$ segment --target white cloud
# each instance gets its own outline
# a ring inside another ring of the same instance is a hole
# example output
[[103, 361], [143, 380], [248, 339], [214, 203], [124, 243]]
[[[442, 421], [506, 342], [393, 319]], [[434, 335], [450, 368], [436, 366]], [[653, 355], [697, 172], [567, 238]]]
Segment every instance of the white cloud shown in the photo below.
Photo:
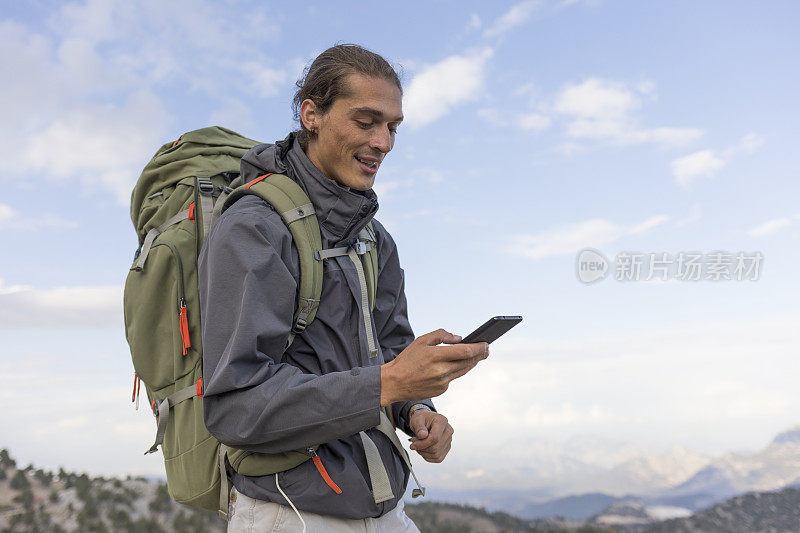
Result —
[[425, 167], [414, 171], [414, 174], [425, 180], [430, 183], [435, 184], [439, 184], [445, 182], [445, 174], [441, 170], [429, 167]]
[[747, 231], [748, 236], [760, 237], [772, 234], [791, 224], [791, 220], [788, 218], [780, 218], [767, 221]]
[[121, 204], [129, 203], [133, 185], [141, 169], [164, 140], [159, 138], [166, 126], [163, 122], [165, 111], [159, 100], [152, 93], [133, 94], [124, 105], [119, 107], [108, 105], [85, 107], [66, 113], [40, 132], [31, 136], [26, 154], [30, 169], [54, 179], [66, 181], [79, 180], [91, 187], [98, 185], [112, 192]]
[[567, 119], [566, 136], [573, 139], [603, 141], [618, 145], [629, 145], [651, 143], [666, 146], [679, 145], [694, 141], [703, 135], [703, 131], [695, 128], [684, 128], [666, 127], [644, 128], [639, 125], [640, 120], [637, 114], [642, 107], [642, 97], [654, 98], [655, 92], [655, 84], [649, 81], [627, 84], [622, 82], [597, 78], [589, 78], [578, 84], [571, 84], [563, 87], [555, 97], [552, 107], [553, 111]]
[[563, 88], [556, 98], [554, 108], [557, 112], [585, 119], [610, 119], [619, 120], [632, 111], [641, 107], [641, 102], [634, 92], [627, 88], [625, 84], [620, 82], [590, 78], [577, 85], [569, 85]]
[[525, 23], [536, 9], [541, 5], [541, 1], [537, 0], [527, 0], [514, 5], [507, 11], [493, 22], [484, 32], [484, 37], [492, 38], [500, 36], [506, 33], [512, 29]]
[[532, 93], [536, 90], [536, 84], [532, 82], [528, 82], [516, 88], [512, 93], [515, 96], [522, 96], [527, 94]]
[[621, 226], [605, 219], [592, 219], [544, 231], [531, 235], [516, 235], [511, 238], [507, 251], [512, 254], [519, 255], [535, 260], [560, 255], [571, 254], [588, 247], [599, 248], [617, 240], [628, 234], [639, 234], [644, 233], [669, 220], [668, 216], [658, 215], [649, 218], [638, 224], [628, 227]]
[[[439, 169], [428, 167], [410, 168], [401, 171], [398, 167], [390, 167], [380, 172], [383, 178], [377, 179], [372, 188], [378, 196], [379, 201], [383, 201], [394, 196], [398, 190], [407, 191], [412, 190], [422, 182], [424, 187], [430, 188], [430, 185], [438, 185], [445, 181], [445, 173]], [[403, 174], [401, 179], [388, 179], [399, 174]]]
[[4, 227], [8, 227], [10, 221], [11, 221], [18, 217], [19, 213], [6, 204], [0, 204], [0, 229], [3, 229]]
[[761, 136], [753, 132], [750, 132], [742, 137], [736, 144], [722, 151], [723, 157], [727, 158], [739, 154], [750, 155], [756, 152], [765, 142]]
[[538, 132], [545, 130], [550, 126], [552, 121], [550, 117], [538, 112], [530, 112], [520, 115], [513, 115], [496, 108], [482, 108], [477, 111], [477, 115], [484, 120], [489, 123], [496, 126], [506, 126], [513, 125], [527, 131]]
[[373, 184], [373, 191], [377, 194], [379, 201], [383, 201], [387, 198], [391, 196], [390, 191], [394, 190], [401, 186], [401, 182], [397, 181], [380, 181]]
[[582, 248], [589, 247], [598, 248], [620, 238], [625, 232], [623, 228], [609, 221], [602, 219], [593, 219], [542, 232], [532, 235], [518, 235], [511, 238], [512, 242], [508, 249], [509, 252], [536, 260], [552, 256], [574, 253]]
[[475, 99], [483, 89], [486, 65], [494, 53], [491, 49], [486, 48], [464, 55], [456, 55], [450, 56], [437, 63], [424, 68], [411, 80], [405, 92], [403, 105], [406, 121], [412, 128], [426, 125], [440, 119], [459, 105]]
[[[557, 121], [564, 124], [564, 134], [567, 139], [557, 150], [569, 156], [581, 148], [581, 141], [603, 142], [619, 146], [654, 144], [664, 147], [680, 146], [698, 140], [704, 133], [702, 129], [661, 126], [648, 128], [640, 125], [642, 108], [645, 100], [650, 101], [656, 98], [655, 84], [648, 80], [630, 83], [598, 78], [589, 78], [579, 83], [567, 84], [549, 98], [527, 96], [537, 89], [532, 81], [513, 90], [512, 96], [516, 98], [526, 98], [529, 102], [508, 106], [503, 110], [496, 108], [481, 108], [477, 115], [491, 124], [502, 126], [513, 125], [527, 131], [543, 131]], [[533, 109], [527, 111], [518, 111], [527, 106]], [[516, 114], [512, 116], [508, 109], [514, 109]]]
[[738, 154], [751, 155], [764, 144], [764, 139], [757, 134], [751, 132], [742, 137], [737, 143], [718, 152], [708, 149], [695, 152], [672, 161], [671, 166], [673, 174], [677, 183], [684, 188], [688, 187], [692, 182], [700, 178], [712, 178]]
[[[129, 203], [131, 184], [158, 147], [183, 131], [173, 131], [172, 113], [158, 96], [171, 91], [184, 94], [194, 93], [209, 100], [212, 109], [221, 107], [232, 98], [250, 102], [278, 94], [282, 85], [290, 92], [286, 69], [272, 60], [268, 53], [280, 35], [280, 27], [261, 9], [242, 19], [226, 6], [207, 1], [193, 2], [179, 0], [166, 4], [152, 0], [135, 3], [90, 0], [83, 3], [70, 3], [53, 10], [43, 32], [14, 21], [0, 21], [0, 73], [5, 81], [0, 87], [0, 100], [15, 103], [6, 107], [0, 139], [0, 176], [4, 179], [39, 179], [78, 182], [90, 190], [110, 191], [121, 204]], [[236, 27], [239, 37], [232, 39], [229, 28]]]
[[[246, 83], [220, 83], [220, 79], [251, 79], [252, 64], [262, 65], [266, 68], [276, 69], [266, 52], [280, 37], [282, 28], [266, 10], [250, 10], [247, 17], [242, 17], [224, 3], [206, 1], [176, 0], [167, 4], [153, 0], [146, 0], [137, 3], [90, 0], [83, 4], [67, 4], [50, 19], [51, 32], [65, 40], [81, 39], [100, 52], [106, 67], [123, 66], [122, 71], [137, 73], [138, 82], [162, 82], [174, 80], [192, 83], [193, 87], [213, 95], [223, 95], [244, 90], [257, 97], [263, 88]], [[239, 37], [231, 39], [230, 27], [237, 27]]]
[[78, 223], [74, 221], [65, 219], [57, 215], [46, 212], [33, 216], [24, 216], [7, 205], [0, 203], [0, 231], [4, 230], [25, 231], [32, 231], [42, 229], [73, 229], [78, 227]]
[[5, 286], [0, 279], [0, 328], [23, 327], [96, 326], [115, 325], [122, 324], [122, 288], [117, 286], [71, 287], [58, 287], [50, 289], [40, 289], [24, 286]]
[[251, 107], [245, 102], [240, 99], [234, 98], [225, 98], [220, 103], [221, 105], [210, 113], [208, 120], [208, 124], [222, 126], [241, 133], [255, 129], [257, 123]]
[[674, 160], [670, 164], [674, 175], [678, 184], [684, 187], [688, 186], [692, 182], [699, 178], [710, 178], [715, 176], [726, 164], [724, 160], [715, 155], [712, 150], [702, 150]]
[[524, 115], [518, 119], [518, 123], [521, 128], [528, 131], [542, 131], [548, 128], [551, 123], [551, 119], [548, 117], [538, 113], [533, 112]]
[[649, 218], [643, 222], [631, 228], [629, 232], [632, 234], [644, 233], [655, 227], [668, 221], [670, 217], [663, 215], [657, 215]]
[[244, 72], [251, 80], [252, 85], [251, 90], [260, 97], [265, 98], [279, 94], [281, 89], [287, 87], [288, 74], [285, 70], [281, 69], [270, 68], [256, 62], [243, 62], [241, 67]]
[[643, 130], [630, 134], [630, 138], [632, 142], [648, 143], [648, 142], [666, 146], [677, 146], [687, 144], [696, 140], [703, 136], [704, 133], [702, 129], [690, 128], [656, 127], [648, 130]]
[[555, 7], [561, 8], [567, 7], [581, 3], [591, 7], [596, 7], [600, 5], [602, 0], [563, 0]]
[[480, 17], [477, 13], [472, 13], [467, 24], [466, 29], [467, 31], [471, 31], [478, 30], [482, 25], [482, 21]]

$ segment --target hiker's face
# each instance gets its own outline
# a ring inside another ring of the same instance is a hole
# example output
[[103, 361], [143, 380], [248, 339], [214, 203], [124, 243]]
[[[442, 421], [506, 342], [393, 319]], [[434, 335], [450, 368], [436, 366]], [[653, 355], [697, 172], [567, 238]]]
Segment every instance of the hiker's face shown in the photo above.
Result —
[[381, 78], [369, 77], [359, 74], [349, 74], [346, 80], [350, 90], [349, 95], [337, 98], [325, 114], [320, 114], [311, 100], [305, 100], [301, 105], [301, 119], [306, 127], [317, 132], [317, 136], [309, 141], [306, 152], [310, 160], [327, 177], [335, 180], [341, 185], [363, 191], [372, 187], [378, 170], [383, 159], [393, 147], [396, 130], [402, 120], [402, 99], [400, 91], [392, 82]]

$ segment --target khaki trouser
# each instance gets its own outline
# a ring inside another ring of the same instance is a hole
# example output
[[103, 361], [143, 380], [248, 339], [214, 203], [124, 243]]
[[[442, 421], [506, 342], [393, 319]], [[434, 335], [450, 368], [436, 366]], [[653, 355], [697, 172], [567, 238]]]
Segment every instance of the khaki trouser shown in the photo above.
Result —
[[[234, 487], [231, 496], [228, 532], [239, 532], [255, 533], [302, 532], [303, 528], [300, 519], [291, 507], [261, 500], [256, 500], [238, 492]], [[352, 532], [369, 533], [419, 533], [418, 529], [410, 518], [405, 514], [403, 501], [401, 499], [397, 506], [391, 511], [378, 518], [368, 518], [355, 520], [311, 513], [301, 509], [300, 514], [305, 522], [307, 533], [329, 532], [334, 533], [348, 533]]]

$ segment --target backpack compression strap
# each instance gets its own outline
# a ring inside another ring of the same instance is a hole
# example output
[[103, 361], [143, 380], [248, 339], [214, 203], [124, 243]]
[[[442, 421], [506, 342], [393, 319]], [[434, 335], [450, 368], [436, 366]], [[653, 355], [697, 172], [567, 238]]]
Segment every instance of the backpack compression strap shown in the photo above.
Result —
[[377, 357], [378, 347], [373, 334], [371, 315], [371, 309], [374, 308], [375, 296], [377, 288], [377, 249], [371, 221], [367, 226], [359, 232], [358, 239], [354, 245], [315, 251], [314, 258], [319, 261], [334, 257], [347, 255], [355, 266], [359, 281], [361, 297], [361, 305], [370, 358]]
[[318, 309], [322, 287], [323, 270], [321, 262], [313, 260], [314, 251], [322, 248], [320, 230], [313, 205], [299, 185], [285, 175], [277, 174], [265, 174], [232, 192], [225, 201], [223, 211], [244, 195], [252, 194], [261, 198], [275, 208], [289, 228], [298, 250], [300, 262], [300, 281], [298, 307], [294, 316], [294, 320], [286, 348], [290, 345], [296, 335], [302, 332], [313, 320]]

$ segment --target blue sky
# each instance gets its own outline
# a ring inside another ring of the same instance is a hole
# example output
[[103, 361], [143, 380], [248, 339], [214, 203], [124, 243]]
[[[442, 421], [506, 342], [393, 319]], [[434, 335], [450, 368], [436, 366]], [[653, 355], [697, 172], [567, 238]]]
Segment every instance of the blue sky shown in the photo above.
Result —
[[[143, 165], [160, 145], [191, 129], [216, 123], [269, 143], [294, 128], [290, 108], [294, 82], [313, 56], [336, 42], [357, 42], [403, 66], [405, 121], [375, 183], [381, 206], [377, 216], [395, 236], [405, 270], [411, 321], [418, 335], [442, 326], [463, 335], [494, 314], [522, 314], [525, 322], [492, 348], [492, 356], [436, 402], [457, 429], [452, 462], [425, 469], [431, 485], [460, 482], [458, 466], [482, 460], [494, 445], [521, 440], [560, 443], [576, 437], [614, 439], [654, 452], [682, 445], [708, 453], [761, 446], [775, 433], [797, 423], [800, 404], [797, 313], [800, 218], [798, 167], [798, 4], [791, 2], [654, 2], [569, 0], [512, 3], [430, 2], [393, 7], [355, 2], [283, 4], [259, 2], [5, 2], [0, 26], [3, 120], [0, 130], [0, 330], [0, 397], [4, 404], [1, 442], [24, 460], [101, 472], [161, 472], [159, 459], [140, 455], [152, 439], [153, 419], [126, 404], [133, 371], [122, 329], [121, 290], [137, 241], [128, 214], [129, 193]], [[574, 275], [577, 251], [593, 246], [612, 259], [618, 252], [762, 252], [764, 260], [758, 281], [625, 283], [610, 279], [584, 286]]]

